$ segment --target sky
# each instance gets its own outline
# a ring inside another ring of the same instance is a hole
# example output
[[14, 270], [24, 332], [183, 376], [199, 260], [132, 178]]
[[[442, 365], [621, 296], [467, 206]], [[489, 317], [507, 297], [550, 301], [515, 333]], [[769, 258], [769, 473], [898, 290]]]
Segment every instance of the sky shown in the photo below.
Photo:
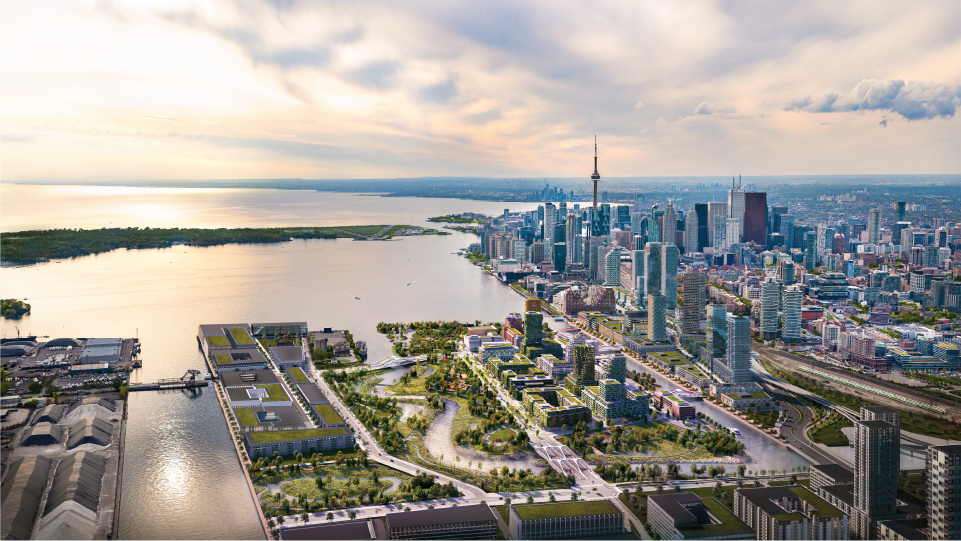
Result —
[[426, 176], [587, 177], [592, 171], [595, 134], [602, 177], [672, 175], [807, 175], [961, 173], [961, 1], [660, 2], [454, 1], [355, 2], [282, 0], [225, 2], [4, 0], [0, 5], [0, 178], [3, 182], [273, 178], [401, 178]]

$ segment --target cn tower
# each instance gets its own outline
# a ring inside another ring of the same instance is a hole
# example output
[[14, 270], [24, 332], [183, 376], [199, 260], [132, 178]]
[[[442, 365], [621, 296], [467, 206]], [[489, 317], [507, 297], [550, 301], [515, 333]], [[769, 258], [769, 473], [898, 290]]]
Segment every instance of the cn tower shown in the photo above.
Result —
[[593, 174], [591, 176], [594, 185], [593, 202], [593, 207], [596, 211], [597, 207], [598, 199], [597, 194], [598, 182], [600, 178], [597, 167], [597, 153], [596, 134], [595, 136], [595, 148], [594, 165], [595, 165]]

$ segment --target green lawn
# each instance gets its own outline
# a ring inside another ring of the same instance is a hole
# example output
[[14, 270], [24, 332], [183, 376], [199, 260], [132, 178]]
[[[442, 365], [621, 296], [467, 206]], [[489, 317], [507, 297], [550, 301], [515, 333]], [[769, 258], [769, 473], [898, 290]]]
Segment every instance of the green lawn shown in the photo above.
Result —
[[216, 353], [215, 356], [217, 363], [221, 365], [228, 365], [232, 364], [232, 359], [230, 355], [225, 353]]
[[618, 510], [610, 501], [602, 500], [600, 501], [585, 501], [551, 504], [515, 505], [513, 506], [520, 518], [526, 520], [535, 519], [568, 517], [598, 514], [616, 514]]
[[260, 426], [256, 415], [251, 408], [244, 408], [235, 408], [234, 411], [241, 425], [245, 427], [250, 426]]
[[504, 505], [498, 505], [493, 508], [498, 512], [505, 523], [509, 526], [510, 521], [509, 518], [509, 511], [508, 507], [505, 503]]
[[807, 501], [820, 510], [813, 513], [820, 519], [831, 518], [843, 516], [842, 512], [809, 490], [805, 488], [797, 487], [792, 487], [788, 489]]
[[237, 345], [254, 345], [253, 341], [245, 329], [237, 327], [228, 329], [234, 340]]
[[379, 237], [385, 239], [390, 238], [397, 233], [402, 230], [410, 226], [404, 225], [395, 225], [389, 230], [384, 234]]
[[489, 438], [491, 442], [497, 442], [499, 438], [501, 441], [505, 442], [509, 441], [513, 439], [517, 433], [515, 430], [507, 428], [503, 428], [492, 433]]
[[327, 404], [321, 404], [321, 405], [314, 406], [325, 424], [340, 424], [344, 423], [344, 419], [337, 413], [331, 405]]
[[294, 380], [298, 383], [309, 383], [308, 379], [300, 367], [294, 367], [289, 369], [291, 375]]
[[251, 438], [254, 444], [260, 444], [290, 441], [304, 439], [346, 435], [350, 432], [345, 428], [329, 428], [327, 429], [316, 429], [298, 430], [267, 432], [250, 432]]
[[211, 336], [207, 336], [205, 337], [209, 345], [222, 347], [231, 345], [226, 337], [227, 336], [217, 335], [213, 335]]
[[284, 390], [282, 384], [267, 384], [265, 385], [257, 385], [256, 388], [265, 389], [268, 393], [268, 398], [263, 399], [264, 402], [285, 401], [289, 401], [291, 400]]
[[840, 430], [845, 427], [851, 427], [854, 425], [846, 418], [842, 418], [842, 420], [831, 423], [822, 427], [815, 431], [810, 432], [810, 439], [816, 443], [822, 443], [830, 447], [844, 447], [849, 446], [850, 442], [849, 438]]

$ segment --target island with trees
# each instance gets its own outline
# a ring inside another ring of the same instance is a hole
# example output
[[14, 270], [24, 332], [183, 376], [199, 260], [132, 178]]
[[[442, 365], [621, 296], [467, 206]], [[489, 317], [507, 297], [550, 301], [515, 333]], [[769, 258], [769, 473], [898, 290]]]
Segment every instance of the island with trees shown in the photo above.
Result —
[[2, 299], [0, 302], [0, 314], [3, 318], [10, 319], [20, 319], [24, 314], [29, 314], [31, 310], [31, 306], [23, 301], [16, 299]]
[[213, 229], [191, 228], [107, 228], [87, 230], [81, 229], [61, 229], [0, 233], [0, 259], [5, 264], [23, 265], [55, 259], [76, 257], [107, 252], [121, 248], [132, 249], [165, 248], [176, 245], [209, 246], [242, 243], [277, 243], [290, 241], [294, 239], [329, 239], [346, 238], [358, 240], [386, 240], [401, 232], [410, 235], [412, 231], [427, 233], [423, 228], [403, 225], [371, 225], [363, 226], [299, 227], [277, 228], [221, 228]]

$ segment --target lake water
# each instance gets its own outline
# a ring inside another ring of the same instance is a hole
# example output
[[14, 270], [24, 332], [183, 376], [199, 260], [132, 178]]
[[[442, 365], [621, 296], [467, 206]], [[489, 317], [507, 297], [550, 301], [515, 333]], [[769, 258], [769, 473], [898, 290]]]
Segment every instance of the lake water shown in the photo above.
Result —
[[[310, 240], [276, 244], [118, 251], [26, 267], [0, 269], [0, 294], [5, 298], [27, 298], [33, 313], [19, 321], [2, 320], [1, 334], [10, 337], [20, 333], [54, 337], [139, 337], [143, 344], [144, 367], [131, 375], [134, 382], [181, 376], [188, 369], [206, 370], [195, 339], [198, 324], [224, 322], [307, 321], [312, 328], [329, 327], [352, 330], [357, 340], [367, 340], [371, 361], [390, 355], [389, 342], [374, 329], [379, 321], [455, 320], [492, 322], [522, 308], [521, 297], [452, 252], [477, 240], [475, 236], [456, 232], [449, 236], [410, 237], [388, 242], [357, 242], [349, 240]], [[196, 394], [143, 392], [130, 394], [119, 538], [131, 539], [264, 538], [220, 409], [209, 391]], [[205, 190], [37, 186], [0, 184], [0, 229], [6, 232], [28, 229], [122, 227], [207, 227], [400, 224], [427, 225], [426, 217], [468, 211], [490, 214], [535, 208], [530, 205], [439, 199], [387, 198], [303, 191], [229, 189]]]

